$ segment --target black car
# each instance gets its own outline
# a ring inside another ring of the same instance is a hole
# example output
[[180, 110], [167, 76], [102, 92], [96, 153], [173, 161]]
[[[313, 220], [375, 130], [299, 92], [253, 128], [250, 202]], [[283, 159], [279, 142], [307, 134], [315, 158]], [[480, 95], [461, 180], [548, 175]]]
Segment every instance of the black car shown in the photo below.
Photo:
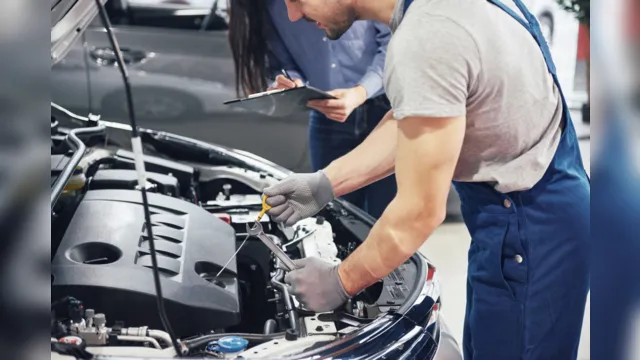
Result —
[[[52, 359], [76, 358], [155, 359], [185, 356], [196, 358], [263, 358], [462, 359], [458, 346], [449, 333], [440, 314], [441, 303], [437, 269], [424, 256], [416, 254], [382, 280], [363, 291], [338, 309], [327, 313], [313, 313], [302, 308], [282, 283], [285, 273], [279, 261], [261, 241], [247, 235], [247, 223], [253, 223], [261, 207], [261, 189], [289, 175], [290, 171], [253, 154], [165, 132], [140, 127], [139, 132], [144, 155], [139, 163], [131, 147], [132, 127], [124, 123], [103, 121], [96, 115], [82, 117], [57, 104], [51, 103], [51, 248], [51, 339]], [[292, 258], [315, 256], [330, 262], [340, 262], [363, 242], [375, 222], [370, 216], [347, 202], [335, 200], [318, 214], [289, 228], [273, 222], [266, 216], [260, 221], [269, 239]], [[99, 12], [94, 0], [60, 0], [52, 6], [52, 58], [56, 64]], [[147, 171], [143, 187], [139, 183], [141, 163]], [[150, 239], [147, 227], [154, 229]]]

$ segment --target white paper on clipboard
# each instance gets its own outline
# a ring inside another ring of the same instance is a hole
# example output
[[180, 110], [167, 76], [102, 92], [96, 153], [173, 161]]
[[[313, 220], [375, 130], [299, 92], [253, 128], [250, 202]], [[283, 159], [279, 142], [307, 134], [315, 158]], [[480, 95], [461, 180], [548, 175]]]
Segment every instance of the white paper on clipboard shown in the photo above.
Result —
[[269, 95], [287, 90], [288, 89], [274, 89], [276, 90], [271, 90], [259, 93], [251, 94], [246, 98], [254, 98], [262, 96]]

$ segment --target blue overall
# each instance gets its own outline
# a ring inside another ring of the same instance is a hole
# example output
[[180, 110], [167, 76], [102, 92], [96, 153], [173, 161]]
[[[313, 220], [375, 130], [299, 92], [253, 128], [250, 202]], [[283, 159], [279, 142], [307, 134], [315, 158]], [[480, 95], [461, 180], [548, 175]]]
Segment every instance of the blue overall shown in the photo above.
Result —
[[[460, 196], [463, 217], [472, 239], [468, 255], [467, 298], [463, 344], [465, 359], [470, 360], [563, 360], [576, 359], [589, 284], [590, 194], [590, 182], [583, 165], [577, 138], [569, 110], [558, 80], [554, 63], [537, 21], [520, 0], [513, 0], [524, 15], [524, 19], [498, 0], [486, 0], [505, 11], [528, 29], [540, 46], [548, 68], [561, 94], [564, 108], [563, 130], [560, 142], [553, 159], [542, 179], [530, 190], [507, 193], [500, 193], [487, 183], [453, 182]], [[405, 13], [412, 1], [405, 0]]]

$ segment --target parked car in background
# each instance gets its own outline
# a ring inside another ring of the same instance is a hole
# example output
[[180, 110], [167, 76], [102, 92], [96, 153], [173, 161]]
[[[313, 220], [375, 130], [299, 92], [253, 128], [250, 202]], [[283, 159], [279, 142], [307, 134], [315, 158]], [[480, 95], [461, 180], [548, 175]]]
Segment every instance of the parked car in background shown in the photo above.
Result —
[[[233, 61], [227, 38], [226, 21], [215, 11], [209, 16], [209, 9], [182, 4], [178, 1], [167, 2], [144, 0], [129, 2], [121, 0], [107, 3], [109, 16], [128, 65], [130, 80], [135, 97], [135, 109], [140, 126], [151, 127], [255, 153], [294, 171], [310, 170], [307, 141], [308, 116], [305, 112], [281, 118], [271, 118], [223, 105], [223, 101], [237, 98]], [[100, 114], [102, 118], [118, 122], [125, 121], [127, 107], [115, 58], [100, 19], [96, 18], [65, 57], [52, 68], [52, 100], [64, 107], [80, 114]], [[201, 31], [202, 24], [206, 19], [208, 24]]]

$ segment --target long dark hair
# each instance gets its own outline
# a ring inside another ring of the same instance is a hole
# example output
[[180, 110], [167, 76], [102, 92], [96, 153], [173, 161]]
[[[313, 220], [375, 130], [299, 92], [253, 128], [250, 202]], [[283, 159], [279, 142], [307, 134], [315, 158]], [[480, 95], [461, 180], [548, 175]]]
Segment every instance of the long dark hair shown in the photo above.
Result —
[[268, 16], [267, 0], [229, 0], [229, 40], [235, 68], [236, 92], [240, 95], [241, 88], [245, 96], [249, 94], [263, 91], [268, 87], [267, 60], [267, 53], [268, 49], [267, 36], [268, 31], [272, 31], [271, 23]]

